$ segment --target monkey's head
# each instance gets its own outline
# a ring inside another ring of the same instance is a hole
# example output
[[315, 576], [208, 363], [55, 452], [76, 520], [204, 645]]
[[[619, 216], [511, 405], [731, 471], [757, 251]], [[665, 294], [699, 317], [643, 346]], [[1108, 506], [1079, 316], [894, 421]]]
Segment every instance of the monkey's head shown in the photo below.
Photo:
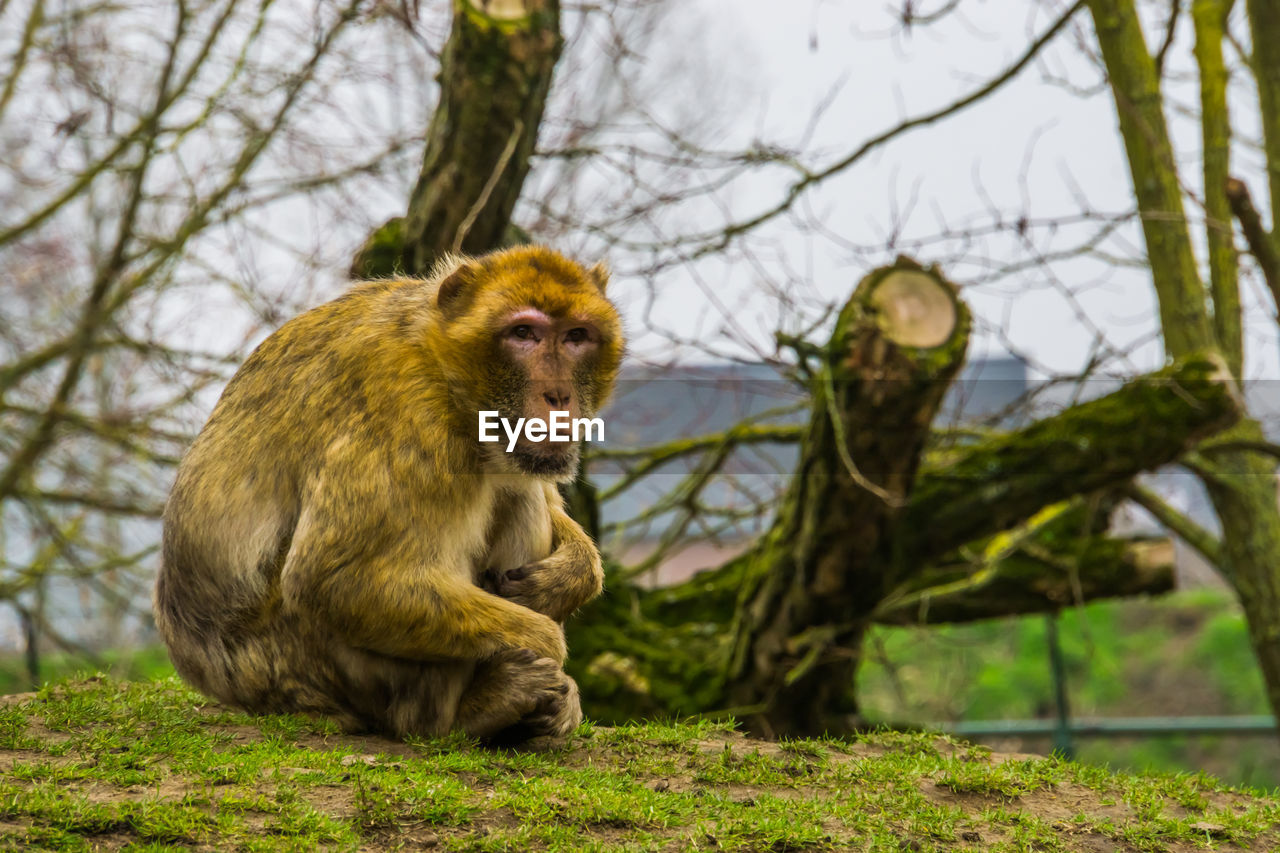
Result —
[[506, 429], [497, 426], [499, 442], [480, 443], [478, 421], [480, 411], [494, 411], [514, 429], [520, 418], [551, 423], [553, 411], [568, 413], [556, 417], [568, 422], [595, 417], [611, 393], [625, 346], [618, 312], [604, 295], [609, 272], [602, 264], [586, 268], [552, 250], [540, 247], [517, 247], [477, 258], [448, 258], [437, 271], [435, 298], [442, 326], [435, 355], [445, 369], [457, 415], [476, 441], [487, 466], [494, 470], [529, 474], [564, 483], [576, 475], [580, 452], [578, 441], [533, 440], [524, 430], [509, 453]]

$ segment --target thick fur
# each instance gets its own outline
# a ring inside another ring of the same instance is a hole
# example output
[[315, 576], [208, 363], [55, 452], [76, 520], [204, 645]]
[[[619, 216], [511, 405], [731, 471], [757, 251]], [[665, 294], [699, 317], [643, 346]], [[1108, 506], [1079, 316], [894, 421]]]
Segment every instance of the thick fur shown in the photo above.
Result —
[[550, 316], [587, 316], [599, 331], [599, 345], [573, 369], [574, 402], [585, 415], [597, 411], [612, 389], [623, 347], [618, 315], [603, 295], [604, 269], [587, 269], [545, 248], [519, 248], [475, 259], [450, 257], [431, 278], [373, 281], [292, 320], [263, 342], [231, 380], [207, 424], [182, 462], [165, 513], [162, 567], [155, 591], [155, 620], [179, 672], [198, 689], [223, 702], [252, 711], [316, 713], [336, 718], [348, 728], [427, 736], [460, 729], [478, 737], [565, 733], [580, 722], [576, 685], [560, 668], [567, 654], [560, 622], [601, 590], [599, 553], [580, 527], [565, 514], [555, 483], [574, 476], [576, 454], [551, 472], [532, 472], [498, 447], [477, 441], [477, 410], [517, 411], [531, 381], [504, 356], [498, 341], [501, 318], [515, 309], [531, 307]]

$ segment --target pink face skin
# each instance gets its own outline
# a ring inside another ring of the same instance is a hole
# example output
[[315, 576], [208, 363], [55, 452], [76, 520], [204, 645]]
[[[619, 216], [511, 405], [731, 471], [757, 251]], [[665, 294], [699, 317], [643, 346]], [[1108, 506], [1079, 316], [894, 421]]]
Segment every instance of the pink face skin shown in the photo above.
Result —
[[549, 338], [556, 338], [572, 352], [588, 346], [593, 349], [598, 345], [598, 331], [590, 321], [574, 318], [554, 319], [536, 308], [524, 308], [508, 316], [503, 324], [505, 328], [504, 342], [521, 345], [541, 343]]
[[594, 324], [579, 318], [554, 318], [537, 309], [530, 307], [521, 309], [507, 316], [502, 324], [501, 345], [514, 361], [523, 365], [531, 381], [531, 393], [526, 402], [526, 417], [548, 418], [551, 410], [568, 411], [571, 418], [579, 417], [579, 402], [573, 393], [573, 375], [579, 362], [599, 347], [599, 332]]

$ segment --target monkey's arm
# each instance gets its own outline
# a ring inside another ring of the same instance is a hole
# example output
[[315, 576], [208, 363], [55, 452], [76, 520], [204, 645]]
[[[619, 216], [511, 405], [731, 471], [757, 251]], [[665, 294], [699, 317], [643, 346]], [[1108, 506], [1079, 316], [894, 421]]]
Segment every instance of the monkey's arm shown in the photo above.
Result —
[[561, 498], [554, 486], [547, 485], [547, 503], [552, 522], [553, 550], [546, 558], [500, 574], [491, 580], [491, 587], [498, 595], [562, 622], [579, 607], [599, 595], [602, 590], [604, 576], [599, 551], [581, 526], [565, 512]]
[[468, 557], [458, 543], [459, 533], [442, 524], [429, 551], [422, 546], [422, 532], [409, 530], [401, 519], [407, 517], [373, 494], [356, 496], [338, 490], [317, 500], [302, 514], [281, 575], [283, 606], [330, 629], [340, 640], [358, 648], [405, 659], [484, 659], [506, 650], [525, 648], [561, 663], [567, 657], [563, 631], [551, 618], [482, 590], [471, 583]]

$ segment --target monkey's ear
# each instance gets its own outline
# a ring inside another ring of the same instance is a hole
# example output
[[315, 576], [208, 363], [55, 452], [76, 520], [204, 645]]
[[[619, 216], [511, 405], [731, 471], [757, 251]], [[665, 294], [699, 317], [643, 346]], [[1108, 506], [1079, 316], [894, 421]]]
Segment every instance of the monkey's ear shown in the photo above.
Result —
[[448, 313], [459, 305], [461, 298], [476, 284], [478, 269], [469, 262], [464, 261], [440, 282], [437, 294], [437, 304], [441, 311]]
[[601, 293], [605, 293], [610, 274], [609, 266], [604, 262], [600, 261], [587, 270], [589, 279], [595, 283]]

